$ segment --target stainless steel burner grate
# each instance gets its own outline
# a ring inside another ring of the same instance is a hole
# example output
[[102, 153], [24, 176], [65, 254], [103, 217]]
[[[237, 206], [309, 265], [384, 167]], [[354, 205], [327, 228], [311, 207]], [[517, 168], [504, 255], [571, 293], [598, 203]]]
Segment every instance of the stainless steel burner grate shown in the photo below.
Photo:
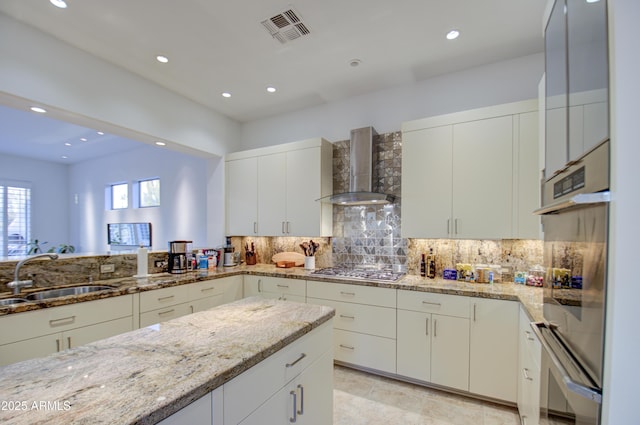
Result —
[[401, 278], [405, 274], [400, 272], [395, 272], [388, 269], [373, 269], [355, 268], [333, 267], [315, 270], [312, 274], [317, 275], [331, 277], [335, 277], [357, 279], [369, 280], [388, 281], [392, 282]]

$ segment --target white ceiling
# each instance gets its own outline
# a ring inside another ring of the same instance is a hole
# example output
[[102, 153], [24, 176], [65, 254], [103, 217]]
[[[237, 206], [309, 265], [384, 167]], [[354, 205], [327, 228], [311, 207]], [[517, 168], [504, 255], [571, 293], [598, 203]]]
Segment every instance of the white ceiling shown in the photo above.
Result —
[[[246, 122], [400, 85], [412, 83], [440, 74], [544, 51], [540, 24], [546, 0], [298, 0], [291, 1], [265, 0], [224, 1], [216, 0], [67, 0], [68, 8], [58, 9], [45, 0], [0, 0], [0, 12], [43, 31], [63, 41], [128, 70], [240, 122]], [[295, 10], [311, 33], [284, 44], [273, 38], [260, 22], [288, 9]], [[460, 30], [461, 36], [455, 41], [446, 41], [445, 34], [452, 28]], [[155, 58], [159, 53], [170, 58], [167, 64], [159, 64]], [[362, 61], [359, 67], [349, 66], [353, 58]], [[277, 87], [276, 93], [267, 93], [266, 86]], [[222, 98], [221, 93], [226, 91], [232, 94], [231, 98]]]

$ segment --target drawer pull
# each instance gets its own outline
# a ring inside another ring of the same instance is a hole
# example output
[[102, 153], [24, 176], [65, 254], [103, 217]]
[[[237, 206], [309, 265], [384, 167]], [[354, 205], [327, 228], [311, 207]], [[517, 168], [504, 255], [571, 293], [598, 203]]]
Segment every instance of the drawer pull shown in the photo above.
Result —
[[477, 305], [475, 302], [473, 305], [473, 322], [476, 322], [476, 309]]
[[201, 292], [212, 291], [210, 290], [215, 290], [215, 287], [208, 287], [210, 288], [205, 288], [201, 289]]
[[170, 296], [163, 297], [159, 297], [158, 300], [158, 301], [162, 301], [171, 299], [175, 297], [174, 295], [170, 295]]
[[437, 303], [428, 301], [422, 301], [423, 304], [437, 306], [441, 306], [441, 303]]
[[280, 288], [287, 288], [288, 290], [289, 286], [287, 285], [277, 284], [277, 287]]
[[56, 339], [56, 352], [60, 352], [61, 351], [60, 348], [60, 340], [58, 339]]
[[523, 375], [524, 379], [532, 381], [534, 379], [532, 378], [528, 375], [528, 370], [527, 368], [523, 368]]
[[434, 320], [433, 325], [434, 327], [433, 332], [433, 336], [434, 338], [437, 337], [437, 320]]
[[295, 365], [299, 362], [306, 357], [306, 355], [305, 353], [301, 353], [301, 354], [296, 360], [291, 363], [288, 363], [285, 365], [287, 369], [288, 368], [292, 367]]
[[429, 318], [426, 318], [426, 322], [425, 327], [426, 331], [425, 335], [428, 336], [429, 334]]
[[341, 291], [340, 294], [346, 296], [355, 296], [356, 294], [352, 292], [347, 292]]
[[72, 341], [70, 335], [68, 338], [68, 347], [69, 349], [72, 348]]
[[297, 387], [300, 391], [300, 410], [296, 411], [299, 415], [303, 415], [304, 413], [304, 387], [300, 384], [299, 383]]
[[291, 389], [290, 394], [293, 398], [293, 415], [289, 420], [290, 423], [294, 423], [297, 422], [297, 396], [296, 391], [292, 390]]
[[169, 309], [171, 310], [161, 311], [163, 312], [158, 312], [159, 317], [160, 316], [169, 314], [175, 312], [175, 309]]
[[68, 317], [57, 319], [53, 319], [49, 321], [50, 326], [59, 326], [73, 323], [75, 321], [76, 315]]
[[530, 335], [532, 335], [531, 332], [527, 331], [525, 331], [526, 336], [527, 340], [534, 341], [535, 341], [535, 338]]
[[346, 349], [353, 350], [356, 348], [352, 346], [348, 346], [346, 345], [340, 344], [339, 346], [342, 348]]
[[355, 317], [354, 316], [344, 315], [341, 314], [340, 317], [342, 318], [355, 320]]

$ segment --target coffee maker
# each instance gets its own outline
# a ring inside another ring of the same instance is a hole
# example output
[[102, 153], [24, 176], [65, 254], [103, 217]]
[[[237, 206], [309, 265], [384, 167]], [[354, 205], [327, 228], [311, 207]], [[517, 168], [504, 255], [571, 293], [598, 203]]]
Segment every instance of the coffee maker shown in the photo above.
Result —
[[170, 241], [168, 244], [168, 272], [174, 274], [179, 274], [187, 272], [192, 267], [190, 267], [192, 252], [192, 241], [181, 240], [183, 241]]

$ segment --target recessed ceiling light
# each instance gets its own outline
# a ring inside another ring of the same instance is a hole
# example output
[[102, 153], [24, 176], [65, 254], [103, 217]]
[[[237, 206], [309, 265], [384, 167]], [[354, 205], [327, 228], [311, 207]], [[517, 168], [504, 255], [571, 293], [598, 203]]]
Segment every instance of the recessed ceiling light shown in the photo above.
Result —
[[157, 55], [159, 56], [156, 56], [157, 61], [161, 63], [168, 63], [169, 59], [165, 56], [161, 55]]
[[353, 59], [349, 61], [349, 65], [352, 67], [357, 67], [363, 62], [359, 59]]
[[457, 38], [460, 34], [461, 33], [457, 30], [453, 29], [447, 33], [446, 38], [449, 40], [453, 40]]
[[157, 141], [154, 143], [158, 146], [166, 146], [166, 143], [161, 141]]
[[231, 93], [227, 92], [223, 92], [222, 95], [222, 96], [226, 98], [230, 98], [231, 97]]
[[64, 155], [60, 157], [63, 159], [67, 159], [68, 157]]
[[31, 109], [30, 110], [34, 112], [41, 113], [45, 113], [47, 112], [46, 109], [39, 107], [33, 106], [29, 108]]
[[269, 93], [273, 93], [276, 92], [276, 88], [271, 86], [267, 87], [266, 89]]
[[586, 0], [587, 3], [596, 3], [600, 1], [601, 0]]
[[64, 145], [67, 146], [72, 146], [72, 144], [68, 142], [65, 142]]
[[100, 135], [104, 135], [105, 133], [101, 131], [97, 131], [97, 134]]
[[65, 1], [63, 0], [50, 0], [50, 3], [55, 6], [62, 9], [67, 8], [67, 5]]
[[80, 141], [85, 142], [89, 139], [82, 137], [84, 138], [80, 138]]

